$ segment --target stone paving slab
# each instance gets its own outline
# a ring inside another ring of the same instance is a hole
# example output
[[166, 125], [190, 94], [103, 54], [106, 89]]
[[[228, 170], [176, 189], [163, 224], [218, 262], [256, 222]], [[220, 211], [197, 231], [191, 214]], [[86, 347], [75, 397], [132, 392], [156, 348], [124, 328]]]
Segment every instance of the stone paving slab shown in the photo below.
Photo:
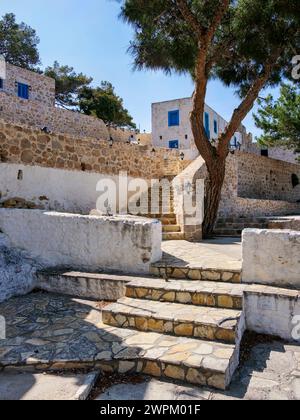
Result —
[[94, 372], [86, 374], [67, 374], [63, 375], [43, 374], [16, 372], [12, 373], [0, 372], [0, 401], [9, 400], [9, 401], [26, 400], [86, 400], [98, 376], [98, 372]]
[[165, 265], [177, 267], [194, 268], [198, 268], [210, 270], [222, 270], [241, 271], [242, 263], [242, 253], [241, 240], [234, 238], [219, 238], [217, 239], [207, 240], [197, 243], [193, 243], [186, 241], [167, 241], [162, 244], [163, 258], [160, 265]]
[[139, 372], [158, 377], [176, 379], [192, 383], [212, 386], [222, 390], [226, 388], [238, 363], [238, 356], [233, 345], [164, 335], [156, 333], [148, 333], [112, 327], [103, 324], [101, 310], [97, 302], [71, 298], [67, 296], [56, 295], [39, 292], [13, 299], [0, 304], [0, 314], [5, 317], [7, 328], [7, 339], [0, 342], [0, 366], [5, 372], [22, 367], [30, 371], [36, 371], [86, 368], [103, 370], [107, 372], [134, 373]]
[[161, 279], [153, 279], [150, 283], [149, 279], [136, 279], [126, 285], [126, 296], [132, 298], [139, 298], [157, 301], [162, 301], [216, 307], [232, 309], [242, 309], [243, 293], [247, 286], [245, 285], [221, 282], [205, 281], [173, 280], [166, 281]]
[[153, 379], [137, 384], [128, 384], [114, 385], [98, 396], [96, 400], [155, 400], [159, 399], [172, 401], [177, 400], [255, 400], [300, 400], [300, 346], [290, 344], [278, 341], [270, 341], [269, 343], [265, 343], [254, 346], [248, 359], [240, 368], [234, 376], [231, 385], [227, 391], [217, 391], [204, 387], [188, 385], [184, 386], [180, 384], [163, 380]]
[[114, 326], [126, 328], [135, 328], [142, 331], [149, 331], [186, 336], [210, 340], [219, 340], [231, 343], [235, 342], [241, 311], [226, 309], [182, 304], [139, 299], [133, 299], [125, 297], [108, 306], [103, 309], [103, 318], [104, 322]]

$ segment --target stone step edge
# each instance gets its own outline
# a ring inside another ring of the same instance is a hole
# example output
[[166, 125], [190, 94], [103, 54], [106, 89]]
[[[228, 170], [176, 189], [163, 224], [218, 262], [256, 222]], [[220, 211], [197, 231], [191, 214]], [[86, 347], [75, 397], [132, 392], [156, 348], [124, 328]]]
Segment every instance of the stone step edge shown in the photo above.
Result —
[[209, 387], [216, 389], [225, 391], [229, 386], [233, 375], [238, 366], [236, 362], [235, 350], [232, 356], [228, 361], [228, 365], [225, 372], [217, 369], [212, 366], [205, 368], [188, 366], [184, 364], [179, 365], [171, 362], [163, 362], [158, 359], [154, 360], [143, 357], [134, 360], [126, 358], [122, 359], [115, 359], [110, 361], [105, 359], [97, 361], [69, 361], [53, 360], [50, 365], [44, 361], [36, 361], [29, 360], [28, 363], [20, 364], [10, 364], [4, 365], [0, 364], [0, 372], [4, 372], [49, 373], [63, 372], [68, 373], [75, 370], [96, 371], [107, 373], [129, 374], [127, 375], [135, 374], [148, 375], [152, 377], [168, 380], [175, 380], [181, 383]]
[[[189, 305], [215, 307], [225, 309], [230, 309], [243, 310], [243, 293], [235, 293], [231, 291], [210, 291], [202, 290], [200, 285], [199, 290], [189, 289], [188, 285], [184, 286], [181, 290], [175, 287], [173, 289], [168, 281], [168, 287], [152, 285], [146, 286], [145, 284], [141, 285], [132, 281], [131, 283], [126, 284], [126, 297], [164, 302], [185, 304]], [[219, 282], [209, 282], [213, 284], [223, 284]]]
[[169, 265], [165, 266], [162, 262], [152, 264], [150, 269], [150, 273], [156, 277], [165, 278], [167, 273], [169, 279], [194, 280], [201, 280], [222, 282], [237, 283], [241, 283], [241, 270], [233, 269], [219, 269], [195, 267], [193, 268], [188, 267], [172, 266]]
[[79, 298], [82, 298], [100, 301], [115, 301], [125, 296], [126, 288], [126, 284], [135, 280], [142, 279], [151, 282], [154, 278], [153, 276], [141, 277], [134, 275], [115, 272], [91, 273], [76, 271], [57, 270], [49, 269], [47, 270], [41, 270], [37, 272], [37, 282], [35, 286], [36, 290], [41, 290], [53, 293], [58, 293]]
[[[119, 328], [134, 329], [138, 331], [152, 332], [180, 337], [184, 337], [221, 342], [232, 344], [236, 342], [237, 333], [241, 316], [241, 311], [236, 310], [238, 316], [224, 319], [223, 323], [229, 322], [233, 325], [226, 325], [210, 322], [204, 322], [181, 318], [180, 320], [174, 318], [162, 316], [161, 314], [157, 313], [150, 314], [141, 312], [138, 308], [130, 313], [122, 310], [123, 303], [117, 302], [102, 309], [102, 318], [104, 324]], [[124, 298], [130, 300], [131, 298]]]

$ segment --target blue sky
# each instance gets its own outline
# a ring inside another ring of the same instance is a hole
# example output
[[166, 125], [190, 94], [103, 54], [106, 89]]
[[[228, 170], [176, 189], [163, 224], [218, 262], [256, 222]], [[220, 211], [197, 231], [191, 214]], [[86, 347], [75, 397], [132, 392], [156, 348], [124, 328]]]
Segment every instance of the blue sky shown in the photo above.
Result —
[[[151, 103], [166, 100], [189, 96], [193, 93], [193, 86], [189, 77], [179, 76], [166, 76], [160, 72], [132, 72], [132, 59], [127, 51], [132, 34], [132, 29], [118, 18], [120, 6], [115, 0], [87, 0], [83, 2], [79, 0], [0, 0], [0, 15], [10, 12], [16, 13], [17, 21], [23, 21], [34, 28], [41, 40], [39, 47], [43, 67], [50, 65], [56, 60], [63, 64], [73, 66], [77, 72], [82, 72], [94, 78], [94, 84], [98, 84], [103, 80], [108, 80], [114, 85], [118, 94], [124, 99], [124, 103], [130, 112], [138, 126], [143, 130], [151, 131]], [[214, 81], [209, 84], [206, 102], [228, 120], [239, 101], [232, 90], [224, 87], [218, 82]], [[244, 122], [249, 132], [258, 133], [250, 113]]]

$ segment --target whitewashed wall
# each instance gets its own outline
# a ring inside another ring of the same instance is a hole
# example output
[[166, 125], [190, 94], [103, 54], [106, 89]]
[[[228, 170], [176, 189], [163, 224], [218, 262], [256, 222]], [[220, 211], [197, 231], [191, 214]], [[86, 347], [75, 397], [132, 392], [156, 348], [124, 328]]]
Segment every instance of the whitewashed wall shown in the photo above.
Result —
[[104, 217], [90, 216], [51, 212], [46, 212], [39, 210], [0, 209], [0, 230], [6, 234], [13, 246], [25, 250], [43, 264], [49, 267], [62, 266], [69, 266], [75, 269], [86, 269], [95, 271], [103, 269], [108, 270], [118, 270], [123, 272], [146, 273], [150, 271], [150, 264], [160, 260], [162, 254], [161, 247], [162, 229], [160, 221], [129, 216]]
[[[152, 141], [154, 146], [168, 148], [170, 140], [179, 140], [180, 149], [190, 149], [194, 150], [198, 153], [193, 138], [190, 121], [190, 114], [192, 110], [192, 98], [183, 98], [174, 100], [156, 103], [152, 104]], [[205, 104], [205, 112], [209, 113], [210, 130], [211, 138], [217, 139], [219, 133], [224, 132], [227, 122], [209, 106]], [[180, 122], [179, 126], [169, 127], [168, 124], [168, 112], [178, 110], [180, 113]], [[214, 134], [214, 120], [216, 120], [218, 124], [218, 134]], [[240, 133], [236, 133], [237, 140], [241, 143], [242, 141], [242, 136]], [[160, 140], [160, 136], [162, 136], [162, 140]]]
[[263, 334], [273, 335], [289, 341], [296, 341], [300, 342], [300, 295], [298, 291], [289, 290], [289, 291], [284, 290], [281, 294], [280, 289], [271, 290], [274, 288], [270, 288], [260, 291], [246, 291], [244, 294], [244, 310], [246, 321], [246, 325], [248, 330]]
[[[95, 189], [99, 180], [108, 179], [114, 181], [118, 187], [119, 181], [119, 176], [105, 175], [88, 172], [75, 171], [17, 164], [10, 164], [0, 163], [0, 183], [1, 201], [5, 200], [9, 198], [19, 197], [35, 203], [42, 206], [46, 209], [85, 214], [89, 214], [91, 210], [96, 208], [96, 203], [100, 193]], [[128, 183], [132, 180], [129, 176]]]
[[242, 254], [243, 258], [242, 267], [242, 282], [247, 283], [254, 283], [279, 286], [280, 287], [294, 287], [300, 289], [300, 232], [288, 230], [272, 230], [244, 229], [242, 237]]

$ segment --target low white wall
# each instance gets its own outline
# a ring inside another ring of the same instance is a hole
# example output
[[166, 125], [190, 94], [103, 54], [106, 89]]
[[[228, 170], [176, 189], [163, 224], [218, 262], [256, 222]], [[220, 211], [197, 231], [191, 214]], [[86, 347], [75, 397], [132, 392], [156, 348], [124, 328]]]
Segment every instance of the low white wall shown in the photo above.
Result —
[[255, 283], [280, 286], [283, 287], [291, 287], [300, 288], [300, 232], [288, 230], [272, 230], [244, 229], [242, 239], [242, 283]]
[[137, 273], [144, 273], [149, 272], [150, 264], [158, 261], [161, 257], [161, 246], [162, 230], [160, 221], [126, 216], [103, 217], [47, 212], [36, 210], [0, 209], [0, 228], [9, 238], [13, 246], [27, 250], [36, 258], [49, 267], [60, 266], [69, 266], [81, 269], [97, 270], [101, 269]]
[[[47, 210], [51, 210], [84, 214], [89, 214], [91, 210], [96, 208], [96, 202], [100, 195], [96, 190], [97, 183], [101, 180], [106, 179], [113, 180], [118, 189], [119, 181], [118, 176], [68, 170], [18, 164], [12, 164], [0, 163], [0, 185], [1, 199], [4, 200], [15, 197], [19, 197], [36, 204]], [[128, 177], [128, 183], [134, 178]], [[17, 178], [22, 170], [20, 179]]]
[[280, 289], [273, 291], [246, 291], [244, 294], [244, 311], [246, 319], [246, 323], [247, 329], [262, 334], [274, 335], [289, 341], [300, 341], [300, 296], [299, 292], [290, 290], [283, 290], [281, 293]]

